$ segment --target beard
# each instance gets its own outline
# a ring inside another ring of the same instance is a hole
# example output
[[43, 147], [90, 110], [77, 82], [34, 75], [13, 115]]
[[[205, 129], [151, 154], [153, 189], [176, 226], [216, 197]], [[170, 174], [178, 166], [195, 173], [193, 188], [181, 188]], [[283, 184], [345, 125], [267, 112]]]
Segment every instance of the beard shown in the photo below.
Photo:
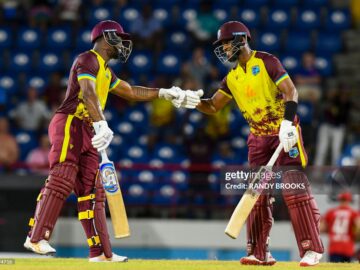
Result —
[[120, 58], [120, 54], [118, 50], [114, 47], [110, 49], [107, 49], [107, 53], [110, 59], [118, 59]]
[[229, 57], [228, 61], [232, 63], [233, 63], [237, 61], [238, 61], [239, 57], [245, 50], [244, 51], [245, 46], [240, 46], [239, 50], [230, 57]]
[[228, 60], [229, 62], [233, 63], [237, 61], [240, 53], [240, 51], [238, 51], [238, 52], [232, 55]]

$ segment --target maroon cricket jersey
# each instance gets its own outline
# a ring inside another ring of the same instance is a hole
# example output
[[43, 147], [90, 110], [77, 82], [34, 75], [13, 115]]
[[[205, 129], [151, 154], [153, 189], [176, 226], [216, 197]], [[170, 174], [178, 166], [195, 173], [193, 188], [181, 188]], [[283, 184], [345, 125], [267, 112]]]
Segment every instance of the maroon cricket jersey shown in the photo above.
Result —
[[118, 79], [112, 70], [107, 65], [102, 57], [98, 53], [93, 50], [90, 50], [79, 55], [75, 60], [71, 68], [65, 99], [56, 112], [73, 115], [80, 119], [89, 118], [89, 114], [85, 106], [83, 99], [83, 89], [80, 88], [79, 81], [83, 79], [88, 79], [95, 82], [95, 89], [102, 109], [105, 108], [108, 93], [120, 83], [120, 79]]

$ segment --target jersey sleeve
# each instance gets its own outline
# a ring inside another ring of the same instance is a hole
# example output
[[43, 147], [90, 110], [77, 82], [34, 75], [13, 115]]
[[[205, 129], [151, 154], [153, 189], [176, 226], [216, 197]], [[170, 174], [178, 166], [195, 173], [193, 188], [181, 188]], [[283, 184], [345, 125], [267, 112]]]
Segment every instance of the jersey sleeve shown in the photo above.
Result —
[[119, 84], [121, 80], [117, 77], [111, 68], [109, 68], [109, 69], [111, 73], [111, 80], [110, 84], [109, 91], [111, 91]]
[[270, 54], [268, 54], [262, 58], [265, 64], [266, 69], [270, 77], [275, 84], [278, 85], [284, 80], [290, 76], [288, 74], [281, 63], [278, 58]]
[[226, 96], [231, 99], [233, 98], [232, 94], [227, 84], [227, 77], [224, 77], [224, 78], [221, 83], [220, 86], [221, 87], [217, 90]]
[[88, 79], [93, 81], [96, 82], [96, 78], [99, 68], [99, 64], [97, 60], [95, 55], [91, 53], [86, 53], [79, 55], [77, 59], [76, 68], [77, 80], [79, 81], [83, 79]]

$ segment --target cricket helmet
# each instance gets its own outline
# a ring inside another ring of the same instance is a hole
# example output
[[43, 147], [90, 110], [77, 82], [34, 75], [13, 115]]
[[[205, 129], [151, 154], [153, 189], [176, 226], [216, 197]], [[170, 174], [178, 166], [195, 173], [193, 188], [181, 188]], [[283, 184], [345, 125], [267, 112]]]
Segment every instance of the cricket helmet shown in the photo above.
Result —
[[248, 40], [251, 40], [251, 35], [249, 29], [242, 23], [238, 21], [230, 21], [225, 23], [219, 28], [219, 29], [217, 33], [217, 39], [213, 44], [213, 45], [217, 45], [223, 41], [226, 41], [234, 39], [237, 35], [246, 35]]
[[95, 25], [91, 32], [91, 42], [94, 43], [99, 38], [104, 37], [105, 41], [111, 46], [115, 47], [118, 52], [118, 57], [122, 62], [126, 62], [132, 50], [132, 42], [129, 34], [125, 32], [120, 24], [115, 21], [109, 20], [104, 20]]
[[[238, 21], [230, 21], [223, 24], [219, 29], [217, 35], [217, 40], [212, 45], [218, 46], [214, 50], [216, 55], [222, 63], [230, 62], [234, 62], [237, 60], [241, 50], [251, 38], [250, 30], [242, 23]], [[223, 42], [227, 41], [231, 41], [232, 48], [231, 49], [231, 54], [230, 54], [224, 50], [224, 46]]]

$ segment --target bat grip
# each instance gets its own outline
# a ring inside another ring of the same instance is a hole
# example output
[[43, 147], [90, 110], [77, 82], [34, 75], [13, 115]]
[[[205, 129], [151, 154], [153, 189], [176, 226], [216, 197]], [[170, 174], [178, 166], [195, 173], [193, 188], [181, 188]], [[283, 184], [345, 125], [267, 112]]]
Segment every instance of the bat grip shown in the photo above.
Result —
[[103, 163], [105, 163], [110, 162], [110, 161], [107, 155], [106, 150], [101, 150], [103, 151], [100, 151], [102, 162]]
[[283, 147], [282, 143], [280, 143], [272, 156], [266, 166], [272, 167], [275, 163], [283, 148]]

